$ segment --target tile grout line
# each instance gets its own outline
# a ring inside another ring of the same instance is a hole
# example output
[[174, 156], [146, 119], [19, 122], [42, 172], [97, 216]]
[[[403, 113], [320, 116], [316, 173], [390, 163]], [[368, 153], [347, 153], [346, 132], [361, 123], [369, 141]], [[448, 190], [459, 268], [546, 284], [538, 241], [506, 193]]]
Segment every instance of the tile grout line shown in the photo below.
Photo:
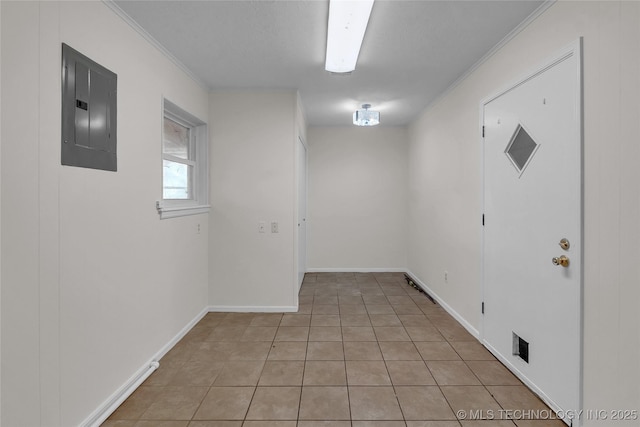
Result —
[[[342, 355], [342, 360], [345, 372], [347, 393], [347, 402], [349, 409], [349, 417], [352, 418], [352, 404], [350, 399], [351, 395], [349, 392], [352, 387], [357, 387], [357, 385], [351, 385], [348, 380], [346, 348], [345, 344], [343, 328], [346, 327], [343, 322], [343, 317], [348, 313], [355, 314], [359, 311], [350, 309], [343, 312], [342, 306], [350, 306], [350, 304], [340, 304], [340, 290], [344, 291], [345, 296], [355, 296], [348, 292], [349, 285], [364, 290], [370, 286], [364, 286], [360, 288], [361, 283], [356, 282], [352, 282], [341, 289], [339, 279], [332, 283], [327, 283], [314, 287], [314, 299], [316, 289], [324, 285], [336, 286], [335, 295], [337, 299], [338, 315], [341, 341]], [[392, 305], [388, 298], [390, 296], [405, 296], [396, 294], [386, 295], [384, 287], [391, 287], [391, 283], [386, 282], [382, 283], [375, 277], [376, 282], [376, 287], [381, 288], [382, 294], [387, 302], [392, 308], [395, 316], [400, 320], [400, 325], [391, 325], [399, 328], [410, 338], [407, 342], [411, 342], [414, 348], [420, 355], [420, 360], [424, 365], [427, 371], [433, 378], [433, 371], [424, 359], [422, 354], [417, 350], [415, 339], [409, 333], [407, 329], [409, 326], [400, 318], [403, 314], [412, 315], [411, 311], [405, 312], [406, 308], [398, 307], [403, 305], [401, 299], [394, 300], [401, 304]], [[382, 353], [381, 343], [379, 337], [373, 324], [372, 315], [367, 308], [367, 304], [362, 299], [364, 307], [364, 313], [368, 319], [369, 327], [373, 330], [377, 349], [380, 351], [382, 361], [385, 367], [386, 373], [389, 378], [390, 384], [394, 392], [398, 406], [402, 414], [402, 418], [405, 424], [407, 423], [405, 412], [402, 408], [396, 390], [404, 385], [394, 383], [391, 377], [388, 361]], [[246, 422], [251, 406], [254, 402], [260, 381], [269, 361], [269, 357], [272, 353], [277, 342], [275, 341], [279, 328], [284, 326], [282, 325], [284, 317], [282, 314], [277, 324], [273, 339], [269, 341], [265, 340], [270, 346], [266, 354], [264, 359], [260, 359], [262, 362], [262, 366], [258, 375], [251, 398], [246, 408], [242, 422]], [[481, 381], [476, 372], [472, 370], [469, 364], [472, 360], [466, 360], [461, 353], [460, 346], [457, 350], [453, 345], [457, 340], [454, 332], [450, 332], [447, 336], [443, 337], [445, 342], [452, 348], [454, 352], [471, 372], [474, 378], [479, 381], [478, 385], [490, 395], [498, 407], [504, 408], [504, 405], [497, 401], [495, 397], [488, 388], [488, 386]], [[309, 316], [308, 332], [305, 343], [305, 351], [303, 363], [302, 376], [300, 388], [300, 396], [298, 400], [298, 404], [297, 423], [301, 422], [300, 418], [302, 406], [302, 393], [304, 389], [304, 377], [306, 373], [306, 365], [309, 354], [309, 347], [311, 342], [311, 324], [313, 321], [313, 308], [314, 302], [313, 298], [311, 304], [309, 313], [305, 313]], [[431, 310], [427, 310], [418, 303], [420, 302], [412, 298], [413, 302], [427, 321], [440, 334], [444, 333], [442, 323], [438, 321], [438, 326], [432, 322], [434, 317], [439, 315]], [[211, 333], [218, 327], [239, 327], [244, 326], [245, 332], [252, 324], [237, 323], [232, 320], [231, 314], [228, 314], [219, 321], [212, 322]], [[198, 403], [198, 405], [191, 416], [190, 420], [193, 421], [195, 416], [202, 406], [207, 395], [215, 386], [216, 379], [220, 372], [218, 372], [212, 379], [210, 384], [206, 387], [206, 391]], [[446, 396], [443, 389], [444, 384], [440, 384], [436, 379], [435, 384], [440, 392], [444, 397], [450, 409], [453, 410], [452, 404]], [[205, 337], [200, 337], [193, 340], [201, 343], [208, 341]], [[193, 357], [192, 355], [188, 360], [182, 362], [180, 366], [188, 365]], [[161, 389], [170, 386], [170, 384], [163, 385], [158, 384], [154, 386]], [[318, 296], [331, 296], [333, 290], [328, 294], [322, 294]], [[377, 327], [390, 327], [383, 323]], [[278, 387], [278, 385], [267, 385], [264, 387]], [[230, 360], [225, 359], [223, 365], [226, 365]], [[350, 424], [353, 425], [354, 420], [350, 418]], [[327, 298], [321, 302], [326, 302], [331, 298]], [[516, 422], [514, 420], [510, 420], [512, 425]], [[375, 293], [367, 294], [373, 296], [377, 295]], [[243, 387], [240, 385], [235, 385], [232, 387]], [[143, 420], [143, 418], [138, 417], [137, 420]], [[194, 351], [187, 348], [185, 351]], [[173, 376], [179, 375], [176, 371]], [[405, 295], [413, 296], [406, 292]], [[363, 294], [358, 295], [363, 299]], [[460, 426], [460, 420], [456, 421]], [[285, 341], [278, 341], [281, 343], [287, 342]], [[193, 385], [194, 388], [201, 387]], [[227, 342], [223, 340], [217, 342]], [[318, 315], [324, 315], [323, 312]], [[467, 342], [463, 339], [461, 342]], [[359, 358], [354, 360], [358, 362]], [[241, 340], [238, 342], [246, 342]], [[282, 359], [283, 361], [290, 359]], [[358, 306], [361, 304], [354, 304]]]

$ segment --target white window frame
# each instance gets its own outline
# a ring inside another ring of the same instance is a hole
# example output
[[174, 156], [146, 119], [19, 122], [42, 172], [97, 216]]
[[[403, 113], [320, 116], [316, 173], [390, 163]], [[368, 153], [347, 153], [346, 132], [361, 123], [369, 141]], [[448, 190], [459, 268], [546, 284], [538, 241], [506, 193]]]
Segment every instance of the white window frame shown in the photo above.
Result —
[[160, 175], [161, 183], [161, 192], [162, 198], [155, 204], [161, 219], [208, 213], [210, 209], [209, 200], [209, 189], [208, 184], [209, 180], [208, 163], [208, 139], [207, 124], [163, 97], [162, 134], [160, 149], [161, 154], [160, 165], [162, 169], [164, 160], [176, 161], [173, 156], [164, 153], [163, 147], [164, 135], [164, 119], [168, 118], [190, 129], [190, 149], [194, 154], [193, 158], [189, 160], [180, 159], [180, 161], [193, 167], [190, 192], [192, 196], [190, 199], [164, 199], [164, 180], [162, 170]]

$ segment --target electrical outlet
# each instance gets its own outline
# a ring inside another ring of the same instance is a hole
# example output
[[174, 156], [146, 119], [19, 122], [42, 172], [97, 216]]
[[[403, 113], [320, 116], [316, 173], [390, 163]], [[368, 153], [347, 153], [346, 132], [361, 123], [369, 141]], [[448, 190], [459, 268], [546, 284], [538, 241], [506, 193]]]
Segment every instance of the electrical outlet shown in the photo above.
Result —
[[201, 230], [201, 226], [198, 222], [197, 227], [197, 234], [200, 234]]
[[258, 232], [261, 233], [265, 233], [266, 231], [266, 222], [262, 221], [260, 221], [258, 225]]
[[448, 283], [448, 273], [446, 270], [444, 273], [444, 282], [447, 283]]
[[279, 227], [278, 222], [271, 222], [271, 233], [279, 233]]

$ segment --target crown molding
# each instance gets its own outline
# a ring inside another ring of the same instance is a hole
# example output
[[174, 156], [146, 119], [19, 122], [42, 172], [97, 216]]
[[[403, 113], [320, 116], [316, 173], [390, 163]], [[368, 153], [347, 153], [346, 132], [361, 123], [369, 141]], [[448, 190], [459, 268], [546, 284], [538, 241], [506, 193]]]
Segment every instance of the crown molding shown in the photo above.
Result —
[[512, 30], [486, 53], [464, 73], [458, 78], [442, 93], [425, 107], [423, 111], [429, 110], [431, 108], [436, 105], [448, 95], [479, 68], [512, 40], [520, 33], [554, 4], [555, 4], [557, 0], [545, 0], [542, 4], [517, 26]]
[[112, 0], [102, 0], [103, 3], [124, 21], [140, 35], [150, 44], [154, 47], [181, 70], [204, 89], [209, 90], [211, 89], [205, 82], [196, 75], [183, 63], [168, 50], [157, 40], [142, 27], [117, 4]]

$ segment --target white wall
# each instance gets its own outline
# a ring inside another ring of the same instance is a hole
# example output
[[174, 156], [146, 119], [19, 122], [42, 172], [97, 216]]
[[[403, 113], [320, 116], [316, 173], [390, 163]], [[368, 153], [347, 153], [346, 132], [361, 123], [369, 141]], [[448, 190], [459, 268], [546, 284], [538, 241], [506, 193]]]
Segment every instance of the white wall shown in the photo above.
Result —
[[[2, 2], [0, 6], [3, 10], [1, 28], [2, 34], [2, 150], [1, 178], [2, 212], [2, 310], [2, 425], [16, 424], [18, 412], [23, 418], [19, 421], [26, 424], [39, 425], [39, 413], [40, 409], [39, 390], [40, 369], [39, 362], [39, 330], [38, 235], [38, 184], [37, 180], [38, 138], [38, 127], [33, 125], [37, 112], [33, 107], [38, 101], [37, 89], [23, 92], [19, 84], [9, 84], [9, 81], [39, 82], [39, 72], [37, 65], [39, 40], [36, 22], [39, 12], [37, 4], [31, 3], [20, 6], [14, 3]], [[20, 49], [13, 43], [8, 42], [22, 26], [24, 33], [20, 38]], [[10, 69], [7, 65], [28, 63], [32, 66]], [[17, 162], [7, 162], [9, 158], [24, 159], [22, 166]], [[19, 99], [20, 103], [10, 107], [9, 101]], [[12, 415], [12, 408], [19, 409]]]
[[[208, 216], [202, 215], [160, 221], [154, 205], [161, 196], [161, 136], [163, 95], [200, 118], [208, 119], [208, 94], [101, 2], [1, 2], [2, 14], [2, 229], [2, 425], [65, 426], [78, 425], [125, 383], [207, 306]], [[60, 61], [62, 41], [118, 74], [118, 173], [60, 166]]]
[[[215, 92], [210, 94], [211, 176], [210, 254], [209, 259], [210, 273], [209, 302], [217, 310], [284, 310], [291, 311], [297, 308], [296, 236], [297, 220], [295, 216], [297, 200], [296, 187], [296, 146], [301, 119], [297, 104], [297, 91], [276, 91], [272, 92]], [[279, 233], [271, 233], [270, 222], [279, 222]], [[266, 223], [265, 233], [257, 232], [260, 220]]]
[[[1, 323], [2, 315], [2, 245], [0, 244], [0, 366], [2, 366], [2, 321]], [[1, 157], [2, 149], [2, 102], [0, 102], [0, 190], [2, 187]], [[0, 29], [0, 82], [2, 81], [2, 32]], [[2, 388], [0, 385], [0, 424], [1, 426], [2, 414]], [[2, 223], [1, 217], [2, 207], [2, 199], [0, 196], [0, 224]], [[2, 21], [2, 7], [0, 7], [0, 26]], [[2, 99], [2, 86], [0, 83], [0, 100]], [[2, 369], [0, 369], [0, 384], [2, 384]], [[2, 231], [0, 225], [0, 242], [2, 241]]]
[[361, 128], [353, 126], [329, 128], [311, 127], [308, 133], [309, 152], [308, 215], [308, 270], [374, 270], [405, 269], [407, 264], [406, 240], [407, 236], [407, 186], [408, 182], [407, 161], [408, 139], [406, 129], [402, 127], [383, 127]]
[[[410, 128], [410, 203], [409, 268], [474, 328], [480, 328], [481, 202], [481, 146], [479, 134], [479, 110], [481, 100], [523, 76], [579, 37], [584, 36], [584, 182], [585, 186], [584, 323], [584, 409], [637, 409], [640, 404], [640, 317], [637, 306], [640, 301], [640, 220], [640, 146], [640, 2], [557, 2], [516, 37], [419, 118]], [[586, 426], [616, 424], [612, 421], [584, 420]], [[450, 282], [444, 286], [443, 272], [447, 268]]]

